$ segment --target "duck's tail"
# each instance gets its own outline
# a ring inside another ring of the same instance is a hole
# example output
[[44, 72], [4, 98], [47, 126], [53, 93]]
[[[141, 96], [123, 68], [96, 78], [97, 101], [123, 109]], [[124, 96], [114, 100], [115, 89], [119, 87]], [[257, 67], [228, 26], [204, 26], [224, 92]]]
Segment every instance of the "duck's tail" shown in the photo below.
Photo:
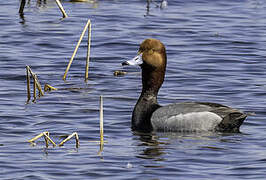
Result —
[[221, 122], [217, 127], [216, 130], [222, 132], [240, 132], [239, 129], [242, 124], [246, 118], [248, 114], [244, 113], [237, 111], [239, 112], [233, 112], [225, 116]]

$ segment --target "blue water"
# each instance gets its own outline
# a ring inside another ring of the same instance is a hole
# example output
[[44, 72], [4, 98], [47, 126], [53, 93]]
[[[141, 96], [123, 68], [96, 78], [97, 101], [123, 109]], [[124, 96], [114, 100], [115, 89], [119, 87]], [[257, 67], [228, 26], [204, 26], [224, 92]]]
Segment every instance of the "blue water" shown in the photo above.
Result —
[[[18, 14], [20, 1], [0, 1], [0, 166], [0, 179], [154, 179], [265, 179], [266, 171], [266, 71], [266, 2], [262, 0], [212, 1], [208, 0], [168, 1], [168, 7], [160, 10], [153, 2], [147, 9], [147, 2], [138, 0], [127, 1], [119, 0], [103, 0], [84, 2], [72, 2], [64, 0], [62, 3], [69, 17], [62, 20], [60, 11], [53, 0], [42, 1], [32, 0], [26, 4], [23, 17]], [[246, 119], [239, 134], [201, 133], [195, 134], [169, 133], [138, 134], [131, 131], [130, 124], [132, 110], [141, 91], [141, 80], [140, 69], [136, 67], [122, 67], [120, 63], [136, 55], [139, 44], [145, 39], [150, 37], [160, 39], [166, 46], [168, 58], [166, 77], [158, 97], [161, 105], [184, 101], [205, 101], [225, 104], [253, 114]], [[84, 74], [87, 44], [86, 37], [82, 42], [68, 74], [66, 82], [62, 80], [65, 69], [81, 33], [88, 19], [92, 21], [92, 37], [89, 80], [84, 83]], [[28, 64], [37, 75], [42, 85], [47, 83], [59, 89], [27, 104], [25, 68]], [[80, 139], [80, 147], [75, 149], [75, 139], [71, 140], [61, 147], [46, 146], [43, 139], [37, 140], [35, 147], [26, 141], [45, 131], [49, 131], [53, 140], [58, 144], [62, 141], [62, 135], [78, 132]], [[99, 144], [92, 141], [99, 141], [99, 95], [104, 96], [104, 137], [107, 142], [99, 154]], [[124, 76], [115, 77], [112, 72], [119, 70], [130, 72]]]

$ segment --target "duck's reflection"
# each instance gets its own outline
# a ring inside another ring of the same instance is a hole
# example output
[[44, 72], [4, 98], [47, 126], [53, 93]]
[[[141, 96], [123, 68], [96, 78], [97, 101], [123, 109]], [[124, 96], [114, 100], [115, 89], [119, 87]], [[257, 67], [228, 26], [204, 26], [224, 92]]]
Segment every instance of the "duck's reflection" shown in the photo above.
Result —
[[137, 137], [140, 141], [140, 143], [136, 146], [143, 146], [145, 147], [142, 152], [139, 153], [138, 158], [147, 159], [154, 159], [158, 161], [163, 161], [163, 159], [159, 157], [164, 154], [164, 147], [160, 145], [164, 144], [166, 143], [158, 141], [158, 136], [152, 133], [144, 133], [134, 132], [135, 137]]
[[207, 149], [210, 150], [221, 151], [225, 150], [223, 144], [226, 143], [239, 143], [243, 134], [239, 133], [228, 133], [206, 132], [197, 132], [199, 133], [191, 132], [183, 132], [177, 133], [179, 132], [159, 133], [143, 133], [133, 132], [134, 138], [135, 139], [139, 140], [137, 146], [142, 148], [136, 157], [143, 159], [152, 159], [156, 161], [166, 161], [164, 154], [168, 154], [172, 152], [172, 150], [182, 151], [191, 150]]

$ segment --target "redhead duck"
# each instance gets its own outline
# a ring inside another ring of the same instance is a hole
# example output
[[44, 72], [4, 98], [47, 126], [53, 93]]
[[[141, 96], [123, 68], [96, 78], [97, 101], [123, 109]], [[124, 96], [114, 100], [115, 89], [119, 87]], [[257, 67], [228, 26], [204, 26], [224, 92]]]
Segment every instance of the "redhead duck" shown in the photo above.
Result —
[[233, 132], [239, 132], [239, 128], [247, 116], [246, 114], [236, 109], [230, 108], [230, 107], [215, 103], [203, 102], [188, 102], [176, 103], [165, 106], [160, 106], [157, 101], [157, 94], [164, 80], [167, 60], [165, 47], [159, 40], [153, 39], [146, 39], [141, 43], [137, 56], [131, 60], [123, 62], [122, 65], [139, 65], [142, 70], [142, 92], [134, 108], [132, 116], [132, 130], [144, 132], [159, 131], [193, 132], [206, 131]]

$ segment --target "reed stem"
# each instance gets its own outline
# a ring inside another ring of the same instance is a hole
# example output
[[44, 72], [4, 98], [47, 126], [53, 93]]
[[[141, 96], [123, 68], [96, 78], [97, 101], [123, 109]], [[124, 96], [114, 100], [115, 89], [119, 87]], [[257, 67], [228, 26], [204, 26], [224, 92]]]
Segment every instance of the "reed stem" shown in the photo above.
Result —
[[37, 84], [36, 80], [36, 76], [37, 75], [33, 74], [33, 81], [34, 79], [33, 88], [33, 99], [34, 97], [33, 101], [35, 101], [37, 96], [36, 95], [36, 88]]
[[57, 5], [58, 5], [59, 8], [63, 16], [63, 18], [69, 17], [68, 16], [65, 11], [60, 1], [59, 0], [55, 0]]
[[89, 25], [88, 32], [88, 37], [87, 52], [86, 64], [85, 73], [85, 81], [89, 80], [88, 79], [89, 64], [90, 54], [91, 39], [91, 23], [89, 19], [87, 24]]
[[80, 144], [79, 141], [79, 137], [77, 132], [75, 136], [76, 142], [76, 148], [78, 148]]
[[31, 97], [30, 86], [30, 75], [29, 68], [30, 67], [26, 66], [26, 73], [27, 87], [27, 101], [29, 101]]
[[19, 9], [19, 13], [22, 14], [24, 13], [24, 9], [26, 2], [26, 0], [21, 0], [20, 8]]
[[[43, 136], [45, 141], [46, 147], [47, 149], [49, 145], [49, 144], [48, 140], [46, 136]], [[43, 132], [46, 134], [49, 136], [49, 132]]]
[[46, 83], [44, 86], [44, 90], [45, 92], [48, 91], [54, 90], [58, 90], [58, 89]]
[[75, 136], [76, 142], [76, 148], [80, 147], [79, 146], [79, 139], [78, 134], [79, 133], [75, 132], [70, 135], [59, 144], [59, 146], [63, 146], [64, 143], [68, 141], [74, 136]]
[[29, 66], [27, 66], [30, 73], [33, 79], [35, 79], [38, 90], [40, 95], [42, 96], [45, 94], [42, 92], [41, 85], [38, 80], [37, 75], [34, 74]]
[[39, 92], [39, 96], [44, 96], [44, 94], [42, 90], [41, 85], [38, 79], [37, 75], [34, 74], [33, 78], [35, 79], [37, 87]]
[[45, 133], [47, 132], [43, 132], [33, 138], [27, 141], [31, 143], [35, 141], [41, 137], [42, 137], [44, 133]]
[[54, 142], [45, 131], [43, 134], [53, 145], [53, 146], [57, 146], [56, 145]]
[[66, 79], [67, 73], [69, 70], [75, 56], [82, 40], [84, 36], [89, 24], [90, 24], [90, 20], [89, 19], [83, 30], [81, 35], [75, 48], [71, 58], [66, 69], [64, 74], [63, 79], [64, 80]]
[[103, 144], [104, 142], [104, 136], [103, 121], [103, 98], [104, 97], [100, 96], [100, 144]]

